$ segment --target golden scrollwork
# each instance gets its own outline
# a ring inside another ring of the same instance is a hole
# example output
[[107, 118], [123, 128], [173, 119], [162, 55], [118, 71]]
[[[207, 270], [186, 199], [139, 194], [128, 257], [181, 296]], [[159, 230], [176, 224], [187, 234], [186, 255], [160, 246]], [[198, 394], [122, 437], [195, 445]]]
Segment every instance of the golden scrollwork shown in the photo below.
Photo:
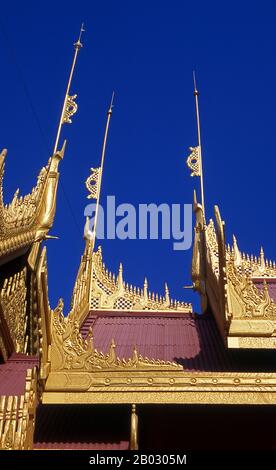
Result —
[[[223, 337], [229, 347], [275, 348], [276, 344], [272, 338], [276, 335], [276, 305], [269, 293], [269, 281], [275, 279], [276, 270], [275, 263], [265, 260], [263, 248], [259, 257], [248, 256], [240, 252], [236, 238], [234, 235], [232, 248], [225, 244], [224, 223], [221, 219], [218, 208], [215, 208], [217, 229], [211, 219], [205, 230], [205, 271], [208, 300], [214, 313], [218, 326]], [[201, 252], [204, 250], [201, 245]], [[264, 281], [261, 287], [261, 280]]]
[[134, 402], [137, 404], [192, 404], [203, 404], [210, 405], [215, 404], [236, 405], [240, 404], [245, 405], [276, 405], [276, 393], [268, 391], [253, 391], [235, 390], [231, 391], [203, 390], [199, 391], [157, 390], [144, 391], [136, 390], [132, 391], [126, 390], [122, 390], [120, 394], [118, 391], [105, 393], [101, 391], [93, 393], [62, 392], [56, 393], [51, 392], [43, 394], [43, 402], [46, 404], [60, 403], [67, 404], [75, 404], [79, 403], [86, 404], [117, 404], [119, 403], [130, 404]]
[[227, 403], [227, 397], [229, 403], [258, 404], [276, 403], [276, 373], [201, 372], [173, 369], [169, 371], [158, 370], [148, 371], [132, 371], [119, 369], [108, 371], [104, 370], [94, 374], [87, 372], [65, 371], [51, 372], [42, 399], [44, 403], [145, 403], [171, 403], [175, 402], [184, 403]]
[[196, 146], [198, 147], [191, 147], [188, 149], [192, 152], [191, 153], [188, 157], [186, 163], [187, 161], [187, 166], [190, 168], [191, 172], [191, 176], [200, 176], [201, 174], [201, 168], [200, 157], [201, 159], [200, 152], [200, 146]]
[[41, 195], [47, 174], [48, 167], [43, 167], [38, 175], [37, 184], [32, 190], [31, 193], [24, 196], [19, 196], [19, 189], [17, 189], [13, 197], [12, 202], [4, 207], [4, 222], [7, 228], [13, 229], [19, 227], [28, 225], [32, 222], [35, 215], [38, 206], [40, 201]]
[[99, 168], [91, 168], [91, 174], [87, 179], [85, 183], [87, 189], [90, 194], [86, 197], [89, 199], [96, 199], [98, 198], [99, 188], [99, 183], [101, 176], [102, 171], [101, 167], [97, 167]]
[[239, 301], [240, 309], [236, 308], [233, 312], [233, 317], [255, 318], [270, 318], [276, 321], [276, 305], [269, 295], [268, 287], [265, 278], [263, 284], [263, 289], [261, 290], [256, 287], [252, 279], [249, 275], [238, 270], [235, 265], [235, 258], [231, 255], [227, 263], [227, 278], [230, 285], [230, 291]]
[[205, 230], [206, 238], [206, 256], [212, 268], [213, 272], [218, 279], [219, 275], [219, 261], [218, 244], [217, 237], [213, 220], [211, 218], [209, 222], [209, 223], [206, 227], [206, 232]]
[[16, 191], [10, 204], [4, 204], [3, 197], [3, 180], [5, 159], [7, 152], [4, 149], [0, 155], [0, 258], [5, 257], [19, 249], [27, 248], [33, 243], [46, 237], [49, 230], [52, 226], [54, 218], [56, 205], [56, 196], [58, 180], [59, 175], [58, 170], [59, 162], [63, 157], [65, 149], [65, 142], [62, 149], [54, 154], [49, 160], [47, 166], [43, 167], [38, 176], [37, 183], [29, 195], [19, 196], [19, 190]]
[[27, 350], [28, 337], [26, 335], [26, 330], [28, 318], [26, 312], [27, 297], [26, 296], [27, 291], [26, 282], [26, 276], [27, 270], [24, 268], [12, 276], [5, 279], [3, 287], [0, 293], [0, 300], [1, 308], [14, 344], [15, 351], [23, 353]]
[[169, 289], [165, 283], [165, 295], [161, 296], [155, 293], [149, 292], [147, 279], [145, 279], [143, 289], [131, 286], [123, 280], [123, 268], [121, 263], [117, 277], [106, 268], [102, 258], [102, 251], [100, 246], [97, 251], [92, 253], [91, 245], [87, 242], [81, 261], [75, 284], [71, 301], [71, 314], [81, 323], [90, 310], [114, 310], [137, 311], [147, 310], [154, 311], [177, 311], [185, 313], [192, 313], [192, 304], [178, 301], [170, 299]]
[[77, 94], [75, 94], [71, 96], [69, 95], [67, 95], [66, 100], [64, 111], [62, 118], [62, 122], [65, 123], [72, 123], [71, 117], [77, 112], [78, 106], [76, 102], [75, 101], [77, 97]]
[[81, 335], [78, 322], [69, 317], [64, 317], [63, 312], [63, 302], [60, 298], [57, 308], [53, 311], [52, 324], [51, 364], [51, 371], [69, 370], [82, 371], [97, 371], [103, 369], [116, 369], [139, 370], [160, 368], [164, 370], [178, 369], [182, 370], [182, 366], [175, 363], [145, 358], [140, 355], [134, 345], [133, 349], [133, 353], [131, 358], [127, 359], [117, 357], [115, 340], [112, 340], [107, 355], [94, 349], [92, 328], [90, 329], [86, 340]]
[[239, 273], [247, 275], [253, 278], [276, 278], [276, 265], [275, 261], [270, 260], [266, 259], [263, 248], [260, 249], [260, 253], [259, 257], [243, 253], [239, 250], [236, 238], [233, 235], [233, 244], [231, 248], [229, 244], [227, 247], [227, 258], [231, 258], [234, 254], [235, 260], [235, 265]]
[[49, 346], [51, 342], [51, 327], [50, 320], [51, 312], [48, 295], [48, 274], [47, 270], [46, 247], [44, 247], [39, 257], [39, 260], [36, 272], [37, 294], [38, 318], [38, 334], [40, 365], [39, 376], [40, 374], [40, 379], [45, 380], [49, 372]]
[[175, 301], [170, 298], [168, 286], [165, 283], [165, 295], [163, 296], [153, 293], [148, 290], [148, 283], [146, 278], [143, 289], [138, 288], [127, 283], [123, 279], [123, 268], [121, 263], [119, 268], [119, 272], [117, 276], [109, 271], [105, 266], [102, 259], [102, 252], [100, 247], [93, 255], [92, 270], [92, 279], [90, 295], [90, 308], [124, 310], [147, 310], [160, 311], [173, 310], [185, 312], [192, 312], [192, 307], [190, 303]]

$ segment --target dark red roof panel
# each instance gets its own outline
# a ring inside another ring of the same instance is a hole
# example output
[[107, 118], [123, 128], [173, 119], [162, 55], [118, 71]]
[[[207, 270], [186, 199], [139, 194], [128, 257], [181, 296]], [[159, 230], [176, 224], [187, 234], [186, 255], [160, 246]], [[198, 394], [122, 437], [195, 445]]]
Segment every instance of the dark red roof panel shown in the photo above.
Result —
[[0, 395], [23, 395], [25, 392], [26, 377], [27, 369], [30, 369], [38, 365], [38, 357], [34, 356], [28, 356], [24, 354], [18, 354], [14, 353], [8, 360], [6, 363], [0, 365]]
[[101, 442], [92, 442], [94, 443], [88, 442], [38, 442], [34, 444], [34, 449], [41, 450], [125, 450], [129, 449], [129, 441], [120, 441], [115, 443]]
[[256, 286], [259, 290], [262, 290], [264, 285], [264, 281], [265, 281], [268, 287], [268, 291], [270, 296], [273, 300], [275, 303], [276, 301], [276, 279], [263, 278], [259, 278], [257, 279], [253, 279], [253, 281]]
[[270, 357], [266, 357], [266, 352], [255, 352], [251, 350], [229, 350], [225, 347], [212, 315], [202, 315], [166, 313], [124, 312], [94, 312], [90, 313], [82, 325], [81, 332], [85, 338], [89, 329], [92, 325], [94, 340], [94, 347], [107, 354], [112, 339], [115, 339], [117, 357], [128, 359], [132, 356], [133, 346], [137, 347], [138, 353], [145, 357], [180, 363], [186, 370], [195, 371], [211, 371], [276, 370], [275, 355], [270, 359], [274, 352], [267, 353]]
[[127, 406], [122, 406], [118, 405], [114, 406], [105, 405], [104, 407], [100, 405], [95, 406], [91, 405], [39, 405], [36, 415], [36, 425], [34, 439], [34, 449], [40, 449], [101, 450], [125, 450], [129, 448], [130, 418], [131, 407]]

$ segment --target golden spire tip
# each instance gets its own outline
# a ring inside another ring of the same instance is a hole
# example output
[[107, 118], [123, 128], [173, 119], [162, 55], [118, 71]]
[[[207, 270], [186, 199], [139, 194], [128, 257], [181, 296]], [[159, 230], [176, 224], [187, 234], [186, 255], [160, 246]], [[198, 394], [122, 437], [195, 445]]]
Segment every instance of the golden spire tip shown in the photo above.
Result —
[[113, 106], [114, 99], [115, 93], [113, 90], [111, 100], [108, 112], [109, 113], [111, 114], [113, 109], [114, 104]]
[[79, 37], [76, 43], [74, 43], [74, 45], [76, 49], [81, 49], [79, 48], [83, 47], [83, 44], [81, 42], [82, 33], [85, 32], [84, 25], [84, 23], [82, 22], [80, 30]]
[[196, 76], [195, 71], [193, 71], [193, 75], [194, 89], [194, 95], [197, 96], [199, 95], [199, 93], [197, 89], [196, 80]]

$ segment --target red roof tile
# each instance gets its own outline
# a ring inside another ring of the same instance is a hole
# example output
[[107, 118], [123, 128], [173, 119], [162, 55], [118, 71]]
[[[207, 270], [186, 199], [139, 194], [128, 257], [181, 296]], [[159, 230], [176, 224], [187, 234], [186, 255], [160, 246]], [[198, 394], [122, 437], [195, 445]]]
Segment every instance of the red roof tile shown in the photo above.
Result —
[[24, 354], [18, 354], [14, 353], [8, 360], [6, 363], [0, 365], [0, 395], [21, 395], [25, 393], [25, 389], [26, 375], [27, 369], [32, 368], [38, 364], [38, 357], [34, 356], [28, 356]]
[[133, 346], [137, 347], [138, 353], [151, 359], [158, 359], [180, 363], [186, 370], [195, 371], [205, 371], [276, 370], [275, 356], [273, 352], [245, 350], [228, 350], [224, 345], [212, 315], [198, 315], [168, 312], [164, 313], [138, 312], [94, 312], [90, 313], [82, 325], [81, 332], [85, 338], [90, 325], [93, 329], [94, 343], [95, 348], [107, 354], [112, 339], [115, 339], [117, 357], [128, 359], [132, 356]]
[[276, 302], [276, 279], [262, 278], [256, 279], [256, 277], [253, 281], [256, 287], [260, 290], [262, 290], [264, 285], [264, 281], [265, 281], [268, 287], [268, 291], [271, 298]]
[[129, 448], [130, 416], [130, 407], [117, 405], [116, 406], [108, 406], [72, 405], [39, 405], [36, 416], [36, 426], [34, 438], [34, 449], [62, 449], [79, 450], [83, 449], [92, 450], [125, 450]]
[[129, 449], [129, 441], [122, 441], [115, 443], [93, 442], [94, 443], [86, 442], [68, 442], [38, 442], [34, 444], [34, 449], [41, 450], [100, 450], [125, 450]]

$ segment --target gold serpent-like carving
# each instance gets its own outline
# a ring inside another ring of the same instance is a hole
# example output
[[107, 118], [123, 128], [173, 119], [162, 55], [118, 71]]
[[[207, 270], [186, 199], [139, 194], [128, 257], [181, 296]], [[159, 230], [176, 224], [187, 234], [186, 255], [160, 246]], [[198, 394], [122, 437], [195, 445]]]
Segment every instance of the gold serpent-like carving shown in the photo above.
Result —
[[47, 175], [48, 166], [42, 168], [38, 176], [37, 185], [32, 189], [31, 193], [24, 196], [19, 196], [19, 189], [17, 189], [13, 197], [12, 202], [4, 207], [4, 222], [7, 229], [14, 229], [18, 227], [30, 225], [34, 218], [38, 206], [41, 198], [41, 194], [44, 187], [45, 180]]
[[269, 295], [267, 283], [264, 278], [263, 289], [259, 290], [254, 284], [252, 279], [248, 275], [239, 273], [235, 266], [233, 258], [227, 261], [227, 277], [229, 282], [233, 287], [235, 292], [241, 300], [244, 307], [242, 310], [242, 316], [253, 318], [267, 318], [276, 319], [276, 305]]
[[114, 340], [111, 341], [109, 352], [105, 354], [94, 349], [93, 340], [93, 333], [91, 328], [86, 339], [81, 336], [78, 322], [69, 317], [64, 317], [63, 312], [63, 302], [60, 298], [57, 308], [53, 311], [52, 326], [51, 363], [51, 371], [71, 370], [80, 371], [96, 371], [100, 369], [135, 369], [153, 369], [160, 368], [164, 370], [178, 369], [183, 370], [182, 366], [172, 362], [145, 358], [140, 355], [134, 345], [133, 350], [133, 354], [131, 358], [127, 359], [117, 357], [116, 352], [116, 345]]
[[19, 196], [19, 190], [17, 189], [10, 204], [4, 204], [3, 197], [3, 180], [5, 160], [7, 152], [4, 148], [0, 155], [0, 259], [22, 248], [26, 249], [32, 244], [45, 238], [53, 223], [55, 213], [56, 201], [56, 194], [59, 174], [58, 169], [59, 163], [64, 156], [65, 146], [65, 142], [62, 149], [54, 154], [49, 160], [47, 165], [40, 170], [36, 184], [30, 193], [24, 196]]

